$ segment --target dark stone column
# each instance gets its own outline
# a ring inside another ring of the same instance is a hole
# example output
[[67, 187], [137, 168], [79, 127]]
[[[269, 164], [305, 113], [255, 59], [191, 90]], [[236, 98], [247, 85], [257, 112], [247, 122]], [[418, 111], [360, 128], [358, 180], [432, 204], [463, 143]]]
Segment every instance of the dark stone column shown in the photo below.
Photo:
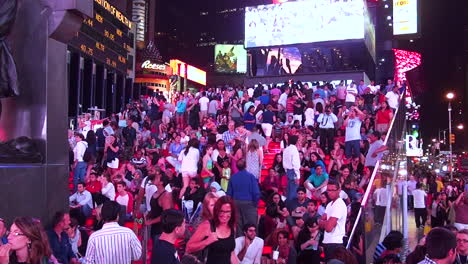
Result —
[[67, 131], [68, 125], [67, 114], [68, 110], [67, 49], [66, 43], [80, 27], [83, 14], [92, 15], [92, 0], [18, 0], [17, 18], [8, 40], [17, 66], [20, 95], [12, 98], [2, 99], [3, 113], [0, 122], [1, 140], [7, 140], [23, 136], [31, 137], [38, 145], [44, 161], [38, 164], [4, 164], [0, 164], [0, 216], [6, 219], [10, 224], [15, 216], [32, 216], [37, 217], [47, 222], [55, 211], [67, 209], [68, 205], [68, 152]]

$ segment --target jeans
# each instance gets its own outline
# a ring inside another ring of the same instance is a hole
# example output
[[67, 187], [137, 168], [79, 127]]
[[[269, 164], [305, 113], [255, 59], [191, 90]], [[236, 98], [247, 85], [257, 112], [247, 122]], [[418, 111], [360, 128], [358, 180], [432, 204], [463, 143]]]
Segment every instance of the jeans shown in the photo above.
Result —
[[297, 194], [297, 190], [298, 186], [295, 181], [296, 179], [296, 175], [294, 170], [292, 169], [286, 169], [287, 179], [288, 179], [287, 190], [286, 196], [288, 200], [292, 200], [292, 199], [296, 198]]
[[324, 243], [323, 245], [325, 257], [325, 261], [327, 261], [331, 259], [333, 255], [333, 254], [338, 248], [343, 246], [343, 243], [334, 243], [326, 244]]
[[414, 208], [415, 218], [416, 226], [419, 227], [424, 226], [426, 222], [427, 216], [427, 209], [425, 208]]
[[320, 145], [323, 151], [327, 152], [325, 153], [330, 153], [330, 152], [333, 148], [334, 140], [334, 136], [335, 132], [334, 128], [320, 128], [319, 131], [320, 141]]
[[254, 224], [257, 228], [258, 212], [257, 205], [256, 205], [251, 201], [239, 200], [235, 200], [237, 206], [238, 212], [239, 218], [238, 216], [238, 221], [237, 236], [241, 236], [243, 235], [243, 231], [242, 231], [245, 224]]
[[181, 163], [177, 158], [172, 156], [168, 156], [167, 158], [166, 156], [166, 161], [170, 164], [175, 168], [176, 172], [180, 172]]
[[74, 192], [78, 191], [77, 190], [77, 186], [78, 182], [85, 182], [85, 178], [87, 166], [87, 163], [83, 161], [79, 162], [77, 162], [77, 164], [74, 170], [74, 177], [73, 181], [74, 185]]
[[384, 206], [376, 206], [375, 209], [375, 222], [381, 224], [383, 224], [384, 220], [385, 213], [386, 211], [386, 207]]
[[352, 157], [355, 158], [360, 156], [360, 140], [353, 140], [345, 142], [345, 156], [348, 158]]

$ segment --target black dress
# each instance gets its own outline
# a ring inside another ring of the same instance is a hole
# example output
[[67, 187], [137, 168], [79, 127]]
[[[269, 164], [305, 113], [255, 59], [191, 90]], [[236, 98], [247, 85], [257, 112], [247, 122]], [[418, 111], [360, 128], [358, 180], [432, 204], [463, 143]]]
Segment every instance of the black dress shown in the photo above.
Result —
[[[235, 248], [235, 242], [234, 229], [231, 228], [231, 233], [229, 237], [223, 239], [219, 239], [213, 243], [208, 246], [208, 254], [206, 264], [227, 264], [231, 263], [230, 259], [231, 255]], [[211, 221], [209, 222], [213, 225]]]
[[[156, 218], [162, 215], [163, 209], [159, 204], [159, 201], [160, 197], [167, 191], [163, 191], [157, 198], [152, 197], [150, 201], [151, 210], [149, 213], [149, 218], [152, 219]], [[162, 232], [162, 226], [161, 222], [150, 225], [152, 226], [151, 227], [151, 238], [153, 238], [153, 240], [156, 235], [160, 235]]]

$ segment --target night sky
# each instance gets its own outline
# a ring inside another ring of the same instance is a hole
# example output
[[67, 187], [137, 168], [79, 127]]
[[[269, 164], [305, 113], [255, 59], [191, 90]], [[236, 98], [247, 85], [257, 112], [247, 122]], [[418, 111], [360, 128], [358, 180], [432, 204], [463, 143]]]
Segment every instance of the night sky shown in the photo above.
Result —
[[432, 138], [436, 138], [439, 129], [443, 130], [448, 128], [447, 100], [445, 100], [445, 95], [449, 90], [456, 93], [456, 99], [453, 105], [453, 127], [463, 122], [465, 126], [465, 133], [456, 131], [456, 142], [455, 147], [459, 149], [468, 145], [466, 114], [463, 119], [460, 110], [466, 113], [467, 106], [467, 86], [466, 82], [467, 62], [467, 49], [463, 46], [468, 47], [467, 39], [468, 31], [468, 9], [468, 1], [464, 0], [448, 1], [422, 1], [422, 38], [409, 44], [413, 46], [414, 50], [422, 52], [423, 62], [424, 81], [427, 87], [426, 93], [416, 99], [421, 105], [421, 126], [426, 145]]

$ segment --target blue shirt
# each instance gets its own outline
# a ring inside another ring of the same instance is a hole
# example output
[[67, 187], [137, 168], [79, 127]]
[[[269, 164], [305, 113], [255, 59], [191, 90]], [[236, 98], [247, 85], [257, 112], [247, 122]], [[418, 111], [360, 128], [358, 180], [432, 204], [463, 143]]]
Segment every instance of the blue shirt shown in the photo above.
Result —
[[187, 103], [185, 100], [181, 100], [183, 101], [178, 101], [177, 104], [176, 108], [176, 112], [181, 113], [185, 112], [186, 111]]
[[258, 101], [259, 99], [261, 103], [265, 105], [269, 104], [270, 98], [268, 95], [263, 95], [259, 97], [258, 96]]
[[183, 150], [185, 146], [183, 144], [179, 143], [178, 146], [174, 141], [172, 144], [171, 142], [169, 149], [169, 153], [173, 154], [174, 155], [178, 156], [182, 150]]
[[[256, 120], [255, 116], [253, 116], [250, 112], [246, 112], [248, 113], [245, 113], [244, 117], [244, 121], [254, 121]], [[245, 130], [246, 129], [250, 131], [252, 131], [256, 124], [255, 122], [253, 123], [244, 123]]]
[[232, 176], [228, 184], [227, 195], [231, 196], [234, 200], [247, 201], [252, 201], [256, 207], [260, 197], [260, 193], [259, 189], [258, 182], [254, 175], [250, 173], [245, 170], [242, 170]]
[[54, 230], [50, 229], [48, 231], [47, 229], [47, 234], [49, 242], [50, 247], [54, 255], [60, 263], [64, 264], [68, 264], [71, 258], [76, 258], [76, 257], [72, 250], [68, 235], [64, 232], [61, 233], [61, 236], [60, 241], [57, 234]]
[[5, 237], [1, 237], [0, 239], [2, 243], [3, 244], [7, 244], [8, 242], [7, 236], [3, 236]]

